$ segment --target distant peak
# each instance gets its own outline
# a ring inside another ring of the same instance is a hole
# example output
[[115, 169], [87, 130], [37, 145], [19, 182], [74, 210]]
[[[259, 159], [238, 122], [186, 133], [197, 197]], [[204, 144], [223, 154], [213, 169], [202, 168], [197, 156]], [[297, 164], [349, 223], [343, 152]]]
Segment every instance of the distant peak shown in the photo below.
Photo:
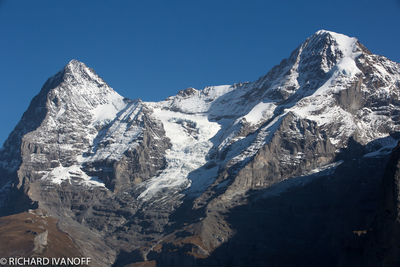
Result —
[[337, 43], [339, 44], [342, 43], [348, 43], [352, 42], [353, 43], [357, 41], [357, 39], [353, 37], [350, 37], [344, 34], [338, 33], [335, 32], [322, 29], [314, 33], [310, 38], [313, 39], [325, 40], [328, 39], [333, 40]]
[[93, 69], [89, 67], [84, 63], [78, 60], [74, 59], [72, 59], [64, 68], [62, 72], [63, 78], [69, 80], [67, 79], [71, 79], [74, 77], [75, 80], [80, 81], [89, 79], [95, 81], [99, 83], [104, 83], [101, 78], [97, 75]]
[[315, 33], [316, 35], [329, 34], [337, 34], [337, 33], [323, 29], [319, 30]]
[[77, 65], [82, 64], [84, 63], [76, 59], [72, 59], [72, 61], [71, 59], [67, 65]]
[[350, 56], [352, 53], [361, 51], [358, 40], [356, 38], [347, 36], [347, 35], [325, 30], [319, 30], [311, 36], [302, 44], [302, 49], [309, 51], [313, 54], [318, 54], [322, 55], [326, 58], [335, 62], [343, 57]]
[[43, 87], [47, 90], [54, 88], [59, 87], [60, 84], [65, 84], [59, 88], [67, 89], [71, 92], [82, 91], [88, 91], [88, 84], [96, 84], [97, 88], [106, 85], [107, 85], [96, 73], [93, 69], [89, 67], [82, 62], [76, 59], [72, 59], [56, 74], [50, 78], [48, 80]]
[[74, 59], [73, 59], [68, 62], [68, 63], [64, 68], [65, 70], [73, 72], [80, 70], [80, 71], [84, 70], [88, 68], [84, 63], [78, 60]]

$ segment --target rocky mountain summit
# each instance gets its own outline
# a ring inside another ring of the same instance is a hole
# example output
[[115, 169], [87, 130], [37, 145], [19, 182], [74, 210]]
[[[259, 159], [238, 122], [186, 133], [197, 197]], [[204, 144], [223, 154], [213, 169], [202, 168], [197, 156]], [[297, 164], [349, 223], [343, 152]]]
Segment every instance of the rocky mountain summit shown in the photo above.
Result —
[[374, 221], [379, 214], [380, 185], [389, 156], [400, 137], [400, 65], [382, 56], [374, 55], [355, 38], [322, 30], [311, 36], [278, 65], [256, 81], [231, 85], [212, 86], [199, 90], [190, 87], [160, 102], [146, 102], [124, 98], [107, 85], [94, 71], [81, 62], [73, 60], [58, 73], [47, 81], [0, 150], [0, 211], [3, 216], [38, 208], [57, 220], [59, 229], [70, 236], [82, 255], [92, 258], [94, 266], [122, 266], [137, 262], [156, 262], [158, 266], [340, 266], [363, 266], [368, 248], [367, 235], [379, 228]]

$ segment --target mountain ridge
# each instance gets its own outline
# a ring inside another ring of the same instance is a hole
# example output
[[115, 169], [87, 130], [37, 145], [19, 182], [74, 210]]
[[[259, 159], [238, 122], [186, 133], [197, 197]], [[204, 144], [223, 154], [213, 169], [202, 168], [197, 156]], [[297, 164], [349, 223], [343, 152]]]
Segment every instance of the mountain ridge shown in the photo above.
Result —
[[[268, 205], [264, 200], [252, 199], [252, 195], [270, 195], [275, 185], [286, 184], [284, 192], [310, 184], [318, 184], [320, 179], [328, 184], [324, 177], [339, 177], [339, 172], [352, 173], [350, 162], [355, 161], [360, 169], [374, 161], [384, 162], [391, 148], [396, 145], [400, 128], [400, 65], [385, 58], [371, 54], [356, 38], [322, 30], [308, 38], [284, 60], [265, 75], [253, 82], [207, 87], [202, 90], [191, 88], [179, 91], [177, 95], [158, 102], [125, 99], [113, 90], [95, 72], [79, 61], [73, 59], [58, 73], [47, 81], [5, 143], [0, 153], [0, 190], [3, 194], [0, 200], [1, 214], [8, 214], [31, 207], [39, 207], [58, 219], [60, 229], [70, 235], [84, 254], [94, 257], [98, 266], [109, 266], [112, 262], [124, 259], [131, 253], [139, 256], [129, 261], [154, 260], [168, 266], [174, 261], [174, 253], [168, 258], [169, 249], [177, 249], [181, 258], [188, 258], [187, 265], [197, 265], [195, 259], [211, 257], [217, 249], [235, 239], [235, 222], [230, 222], [225, 215], [247, 205]], [[379, 178], [381, 168], [377, 167], [370, 180], [364, 180], [356, 174], [348, 182], [355, 185], [361, 181], [368, 185], [368, 190], [356, 193], [354, 200], [363, 199]], [[295, 177], [311, 177], [302, 183], [291, 182]], [[343, 178], [339, 184], [334, 183], [334, 187], [346, 187]], [[13, 205], [16, 199], [23, 199], [25, 204]], [[360, 218], [367, 216], [365, 212], [359, 209]], [[356, 218], [345, 222], [350, 226]], [[91, 240], [91, 246], [85, 245], [86, 240]], [[368, 216], [374, 213], [372, 204]], [[368, 220], [360, 220], [364, 226]]]

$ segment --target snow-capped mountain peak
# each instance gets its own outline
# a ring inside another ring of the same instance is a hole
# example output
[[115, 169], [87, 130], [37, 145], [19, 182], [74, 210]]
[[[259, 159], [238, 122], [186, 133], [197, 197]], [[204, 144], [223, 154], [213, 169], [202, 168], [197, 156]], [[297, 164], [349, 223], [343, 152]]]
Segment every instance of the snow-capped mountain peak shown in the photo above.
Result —
[[82, 78], [90, 79], [98, 81], [102, 81], [103, 84], [105, 82], [91, 69], [82, 62], [78, 60], [74, 59], [73, 59], [68, 62], [68, 63], [63, 69], [64, 74], [68, 74], [76, 77], [77, 79]]
[[72, 59], [66, 64], [68, 65], [65, 65], [64, 69], [73, 71], [74, 70], [81, 70], [89, 68], [82, 62], [76, 59]]
[[321, 67], [325, 72], [329, 72], [333, 66], [339, 64], [343, 67], [347, 67], [347, 70], [353, 71], [351, 70], [355, 68], [352, 66], [345, 66], [353, 63], [350, 62], [355, 59], [361, 53], [361, 49], [358, 46], [358, 39], [341, 34], [323, 30], [318, 31], [305, 42], [302, 46], [302, 53], [312, 53], [321, 55], [322, 57]]

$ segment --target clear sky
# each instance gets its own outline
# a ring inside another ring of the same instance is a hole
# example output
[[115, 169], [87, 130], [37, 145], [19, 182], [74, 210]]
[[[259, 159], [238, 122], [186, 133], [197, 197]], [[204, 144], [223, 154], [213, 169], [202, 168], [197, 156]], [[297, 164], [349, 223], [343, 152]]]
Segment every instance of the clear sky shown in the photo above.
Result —
[[203, 88], [208, 85], [230, 84], [235, 82], [255, 80], [277, 64], [309, 36], [321, 28], [356, 37], [373, 52], [384, 55], [400, 63], [400, 0], [384, 0], [370, 1], [366, 0], [306, 1], [228, 0], [224, 1], [214, 0], [133, 0], [129, 1], [73, 0], [64, 1], [44, 0], [0, 0], [0, 69], [1, 87], [0, 110], [0, 143], [2, 143], [19, 120], [33, 96], [37, 94], [46, 79], [56, 73], [70, 60], [74, 58], [82, 61], [92, 68], [121, 95], [130, 98], [139, 98], [149, 101], [161, 100], [187, 87]]

